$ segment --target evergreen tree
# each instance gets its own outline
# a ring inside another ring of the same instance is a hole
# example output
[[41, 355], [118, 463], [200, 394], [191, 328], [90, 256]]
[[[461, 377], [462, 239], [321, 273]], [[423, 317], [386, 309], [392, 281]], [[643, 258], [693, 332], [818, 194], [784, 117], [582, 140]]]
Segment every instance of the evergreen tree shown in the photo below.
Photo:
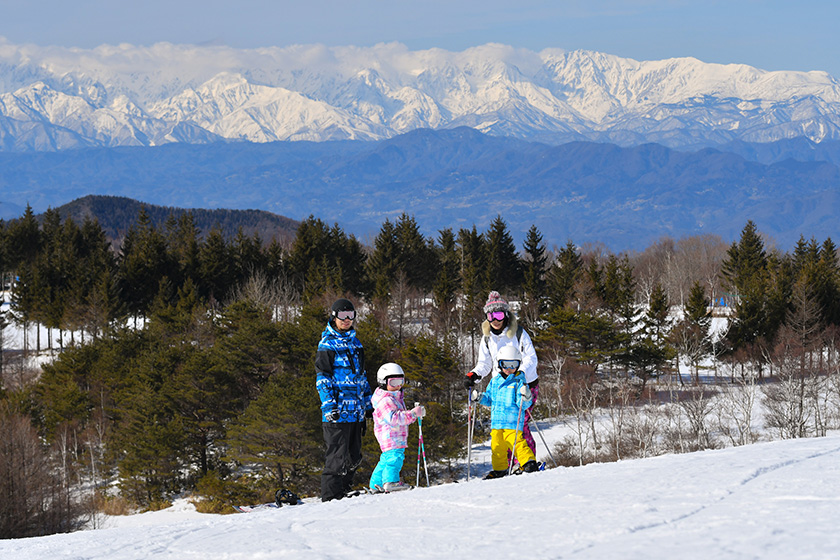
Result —
[[435, 306], [434, 321], [438, 328], [438, 332], [449, 333], [454, 325], [453, 316], [459, 285], [459, 255], [454, 234], [451, 229], [444, 229], [439, 232], [437, 251], [436, 268], [437, 274], [433, 288], [434, 306]]
[[20, 219], [14, 221], [9, 225], [6, 236], [9, 265], [12, 270], [16, 269], [23, 264], [32, 265], [34, 260], [40, 251], [41, 243], [41, 234], [38, 222], [33, 213], [31, 206], [27, 204], [24, 214]]
[[536, 226], [532, 225], [526, 236], [524, 244], [523, 283], [525, 316], [530, 317], [532, 322], [543, 313], [545, 305], [544, 299], [546, 294], [546, 282], [545, 278], [547, 258], [542, 236]]
[[553, 264], [547, 272], [547, 285], [548, 299], [552, 307], [563, 307], [575, 297], [574, 290], [583, 272], [583, 261], [577, 249], [571, 240], [560, 250]]
[[760, 363], [762, 351], [754, 346], [762, 340], [766, 342], [770, 327], [768, 294], [770, 290], [770, 274], [768, 268], [768, 259], [754, 223], [750, 220], [743, 230], [739, 241], [732, 244], [727, 252], [727, 256], [722, 265], [722, 274], [730, 290], [734, 290], [736, 301], [734, 306], [735, 318], [727, 334], [727, 339], [732, 349], [750, 347], [752, 356]]
[[234, 269], [233, 274], [233, 284], [238, 285], [243, 283], [250, 277], [255, 274], [260, 274], [264, 272], [267, 266], [267, 259], [262, 247], [262, 241], [256, 233], [251, 237], [246, 236], [242, 228], [240, 227], [234, 240], [231, 249], [233, 256]]
[[[425, 451], [428, 460], [432, 462], [442, 462], [449, 460], [450, 470], [456, 467], [450, 460], [463, 454], [466, 435], [459, 384], [461, 376], [456, 348], [451, 337], [438, 337], [422, 335], [410, 341], [402, 348], [399, 361], [412, 383], [411, 388], [407, 390], [407, 405], [411, 406], [411, 399], [423, 403], [427, 411], [427, 415], [423, 420]], [[417, 439], [412, 432], [408, 446], [409, 450], [417, 449]]]
[[703, 357], [707, 355], [711, 343], [709, 331], [711, 323], [711, 315], [709, 309], [709, 300], [706, 296], [705, 291], [699, 281], [695, 281], [690, 290], [683, 319], [675, 326], [670, 338], [676, 350], [680, 353], [691, 363], [694, 370], [695, 382], [699, 384], [699, 366]]
[[823, 280], [815, 291], [815, 297], [820, 308], [824, 325], [840, 325], [840, 267], [838, 260], [837, 248], [831, 239], [827, 238], [822, 244], [817, 276]]
[[[258, 465], [264, 467], [257, 473], [267, 474], [272, 488], [284, 487], [296, 492], [317, 490], [317, 473], [322, 465], [322, 451], [321, 418], [319, 406], [313, 404], [314, 373], [304, 377], [295, 377], [284, 372], [280, 372], [271, 378], [259, 396], [250, 403], [231, 425], [226, 441], [227, 459], [249, 466]], [[263, 485], [266, 477], [261, 477]]]
[[118, 290], [128, 312], [136, 317], [147, 315], [156, 296], [161, 279], [173, 269], [168, 259], [165, 240], [159, 231], [153, 227], [145, 209], [141, 209], [136, 225], [129, 229], [124, 240], [119, 261], [118, 280]]
[[485, 250], [486, 254], [486, 283], [492, 289], [504, 293], [517, 293], [522, 283], [521, 266], [513, 239], [507, 228], [506, 224], [500, 215], [493, 220], [486, 236]]
[[269, 279], [287, 278], [286, 261], [286, 257], [285, 252], [282, 246], [276, 239], [272, 239], [266, 250], [266, 273]]
[[643, 381], [639, 391], [642, 394], [648, 381], [656, 378], [663, 373], [665, 365], [674, 357], [675, 353], [669, 342], [669, 337], [671, 333], [671, 326], [669, 318], [669, 305], [666, 292], [661, 285], [656, 284], [651, 292], [649, 303], [642, 322], [642, 328], [635, 336], [635, 340], [631, 349], [633, 370], [634, 375]]
[[464, 304], [466, 312], [465, 322], [475, 330], [483, 319], [482, 309], [488, 290], [486, 282], [486, 254], [484, 238], [477, 231], [474, 225], [472, 230], [460, 229], [458, 236], [458, 244], [460, 256], [460, 266], [459, 277], [462, 290], [465, 300]]
[[307, 301], [329, 291], [343, 293], [347, 292], [356, 294], [366, 290], [364, 273], [366, 258], [362, 246], [354, 236], [347, 236], [337, 224], [331, 229], [322, 221], [311, 216], [299, 226], [287, 260], [288, 264], [287, 270], [294, 284]]
[[207, 299], [219, 302], [225, 301], [232, 287], [235, 274], [231, 249], [225, 240], [221, 230], [215, 226], [209, 233], [203, 244], [199, 247], [199, 267], [201, 279], [201, 295]]
[[176, 218], [171, 213], [166, 221], [165, 229], [166, 233], [165, 241], [169, 260], [175, 265], [175, 269], [169, 274], [173, 282], [180, 287], [187, 279], [191, 279], [195, 285], [199, 285], [201, 281], [199, 251], [200, 244], [199, 240], [200, 232], [195, 223], [195, 219], [192, 212], [183, 212]]
[[335, 240], [338, 256], [337, 262], [340, 267], [339, 283], [337, 283], [343, 293], [358, 294], [363, 294], [366, 288], [365, 272], [367, 256], [364, 248], [360, 241], [353, 235], [347, 236], [336, 224], [332, 230], [332, 235]]
[[421, 233], [415, 219], [404, 213], [399, 218], [394, 228], [398, 250], [397, 256], [398, 262], [398, 269], [405, 273], [409, 285], [423, 293], [429, 292], [435, 279], [434, 260], [434, 254], [427, 241]]
[[372, 286], [371, 296], [374, 301], [381, 301], [387, 304], [390, 300], [391, 287], [396, 278], [399, 267], [399, 248], [396, 229], [390, 221], [386, 219], [374, 241], [373, 251], [367, 262], [367, 276]]
[[593, 372], [597, 372], [612, 361], [614, 357], [625, 350], [625, 341], [616, 324], [608, 315], [601, 313], [593, 313], [587, 310], [576, 311], [566, 307], [553, 307], [545, 314], [546, 326], [535, 335], [542, 348], [552, 347], [563, 355], [569, 356], [580, 364], [590, 367]]

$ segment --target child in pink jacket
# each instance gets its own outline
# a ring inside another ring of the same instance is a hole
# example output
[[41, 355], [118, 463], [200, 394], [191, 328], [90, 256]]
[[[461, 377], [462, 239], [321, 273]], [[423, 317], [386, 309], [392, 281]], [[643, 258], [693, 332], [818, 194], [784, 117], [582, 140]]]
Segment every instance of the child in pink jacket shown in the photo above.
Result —
[[404, 461], [407, 444], [408, 426], [416, 420], [425, 416], [425, 408], [419, 405], [410, 410], [406, 409], [403, 396], [403, 389], [405, 378], [402, 368], [397, 363], [386, 363], [377, 371], [377, 380], [379, 385], [372, 396], [374, 428], [374, 432], [381, 449], [382, 453], [370, 479], [370, 489], [375, 492], [392, 492], [411, 488], [400, 480], [400, 474]]

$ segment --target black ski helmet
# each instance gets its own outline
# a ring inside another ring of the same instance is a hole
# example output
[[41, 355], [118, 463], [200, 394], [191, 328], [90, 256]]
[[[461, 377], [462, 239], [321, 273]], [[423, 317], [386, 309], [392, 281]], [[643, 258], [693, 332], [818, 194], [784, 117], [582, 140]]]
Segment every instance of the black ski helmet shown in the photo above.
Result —
[[343, 311], [355, 311], [355, 308], [352, 302], [344, 298], [340, 298], [333, 303], [331, 307], [331, 316], [335, 317], [338, 312]]

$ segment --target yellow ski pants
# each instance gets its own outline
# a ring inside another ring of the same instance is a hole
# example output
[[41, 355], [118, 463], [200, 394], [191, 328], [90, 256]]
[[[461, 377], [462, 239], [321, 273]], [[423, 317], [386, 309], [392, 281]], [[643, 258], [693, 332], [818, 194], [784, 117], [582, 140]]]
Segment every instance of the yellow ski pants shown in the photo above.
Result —
[[495, 429], [491, 431], [491, 461], [493, 470], [506, 470], [509, 468], [508, 457], [508, 451], [513, 449], [515, 439], [515, 456], [518, 461], [520, 466], [525, 464], [531, 460], [535, 460], [535, 456], [524, 437], [523, 432], [511, 429]]

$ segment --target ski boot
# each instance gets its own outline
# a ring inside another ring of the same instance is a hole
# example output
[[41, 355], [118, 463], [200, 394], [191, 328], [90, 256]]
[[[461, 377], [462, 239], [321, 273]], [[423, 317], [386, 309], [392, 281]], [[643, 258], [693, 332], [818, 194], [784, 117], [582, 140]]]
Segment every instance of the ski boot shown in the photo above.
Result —
[[284, 505], [297, 505], [302, 503], [302, 500], [294, 493], [287, 489], [279, 489], [275, 494], [275, 503], [278, 507], [282, 507]]
[[507, 470], [491, 470], [485, 475], [484, 480], [494, 479], [503, 477], [507, 475]]

